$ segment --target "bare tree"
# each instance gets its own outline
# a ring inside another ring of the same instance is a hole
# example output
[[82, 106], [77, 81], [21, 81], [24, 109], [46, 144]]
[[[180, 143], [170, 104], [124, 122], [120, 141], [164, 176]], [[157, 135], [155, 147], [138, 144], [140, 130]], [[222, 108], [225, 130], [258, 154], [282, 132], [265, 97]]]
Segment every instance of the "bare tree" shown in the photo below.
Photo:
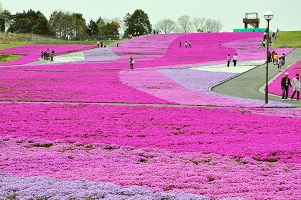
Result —
[[194, 17], [192, 22], [197, 32], [203, 32], [203, 29], [204, 23], [206, 19], [204, 18], [198, 18]]
[[186, 32], [184, 33], [189, 32], [190, 32], [192, 28], [192, 21], [190, 16], [184, 15], [178, 18], [178, 25], [181, 31]]
[[206, 19], [204, 26], [204, 30], [207, 32], [219, 32], [222, 28], [223, 27], [222, 23], [218, 20]]
[[213, 20], [212, 28], [212, 32], [217, 32], [221, 31], [222, 27], [223, 29], [223, 24], [218, 20]]
[[163, 19], [161, 20], [157, 23], [155, 27], [160, 31], [164, 32], [165, 33], [170, 33], [176, 30], [177, 26], [175, 22], [173, 20], [169, 19]]

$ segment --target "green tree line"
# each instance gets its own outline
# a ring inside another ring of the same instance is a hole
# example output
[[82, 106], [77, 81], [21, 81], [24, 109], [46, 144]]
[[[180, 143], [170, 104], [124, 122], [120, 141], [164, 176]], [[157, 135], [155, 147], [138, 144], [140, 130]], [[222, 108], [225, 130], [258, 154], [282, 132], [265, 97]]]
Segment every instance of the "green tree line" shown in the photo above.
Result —
[[81, 13], [74, 13], [62, 11], [55, 11], [51, 13], [49, 19], [39, 11], [35, 11], [31, 9], [27, 11], [19, 12], [15, 14], [9, 13], [11, 11], [0, 9], [0, 32], [23, 33], [28, 33], [54, 37], [61, 39], [74, 39], [87, 36], [97, 37], [100, 36], [110, 36], [110, 38], [119, 37], [121, 28], [123, 28], [124, 34], [125, 36], [129, 35], [136, 35], [138, 34], [143, 35], [151, 33], [152, 27], [147, 14], [141, 10], [135, 10], [133, 14], [126, 14], [123, 20], [117, 18], [109, 20], [100, 17], [96, 20], [91, 20], [87, 22]]

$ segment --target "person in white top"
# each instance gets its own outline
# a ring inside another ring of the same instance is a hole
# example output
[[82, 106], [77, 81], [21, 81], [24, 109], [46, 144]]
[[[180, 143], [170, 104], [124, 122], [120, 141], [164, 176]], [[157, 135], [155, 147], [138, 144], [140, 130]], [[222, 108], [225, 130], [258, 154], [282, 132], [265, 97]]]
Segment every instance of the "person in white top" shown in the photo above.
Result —
[[297, 100], [299, 100], [300, 87], [300, 83], [299, 74], [296, 74], [295, 78], [292, 79], [293, 91], [293, 95], [292, 93], [291, 99], [293, 99], [296, 92], [297, 94]]
[[233, 57], [233, 61], [235, 67], [236, 66], [238, 57], [236, 53]]

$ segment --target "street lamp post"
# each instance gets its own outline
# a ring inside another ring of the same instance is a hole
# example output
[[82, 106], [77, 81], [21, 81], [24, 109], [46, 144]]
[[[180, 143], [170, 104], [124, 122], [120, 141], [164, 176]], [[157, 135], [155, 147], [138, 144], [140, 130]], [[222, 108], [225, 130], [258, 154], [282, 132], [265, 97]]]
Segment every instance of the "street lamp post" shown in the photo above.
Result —
[[265, 104], [268, 104], [268, 72], [269, 56], [269, 42], [270, 44], [269, 38], [270, 40], [269, 31], [269, 25], [270, 19], [271, 21], [274, 16], [274, 15], [271, 11], [267, 11], [266, 13], [265, 11], [264, 18], [266, 19], [267, 23], [267, 40], [266, 45], [267, 49], [266, 56], [267, 56], [266, 63], [266, 78], [265, 95]]

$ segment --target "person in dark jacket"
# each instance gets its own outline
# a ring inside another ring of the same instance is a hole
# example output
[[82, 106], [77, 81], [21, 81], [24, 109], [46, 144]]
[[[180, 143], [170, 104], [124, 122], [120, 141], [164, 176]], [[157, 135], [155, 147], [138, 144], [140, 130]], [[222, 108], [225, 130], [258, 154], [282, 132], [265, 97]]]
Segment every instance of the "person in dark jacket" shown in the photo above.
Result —
[[282, 96], [282, 100], [287, 100], [288, 97], [289, 87], [292, 87], [290, 80], [290, 78], [288, 78], [288, 74], [287, 71], [281, 81]]

